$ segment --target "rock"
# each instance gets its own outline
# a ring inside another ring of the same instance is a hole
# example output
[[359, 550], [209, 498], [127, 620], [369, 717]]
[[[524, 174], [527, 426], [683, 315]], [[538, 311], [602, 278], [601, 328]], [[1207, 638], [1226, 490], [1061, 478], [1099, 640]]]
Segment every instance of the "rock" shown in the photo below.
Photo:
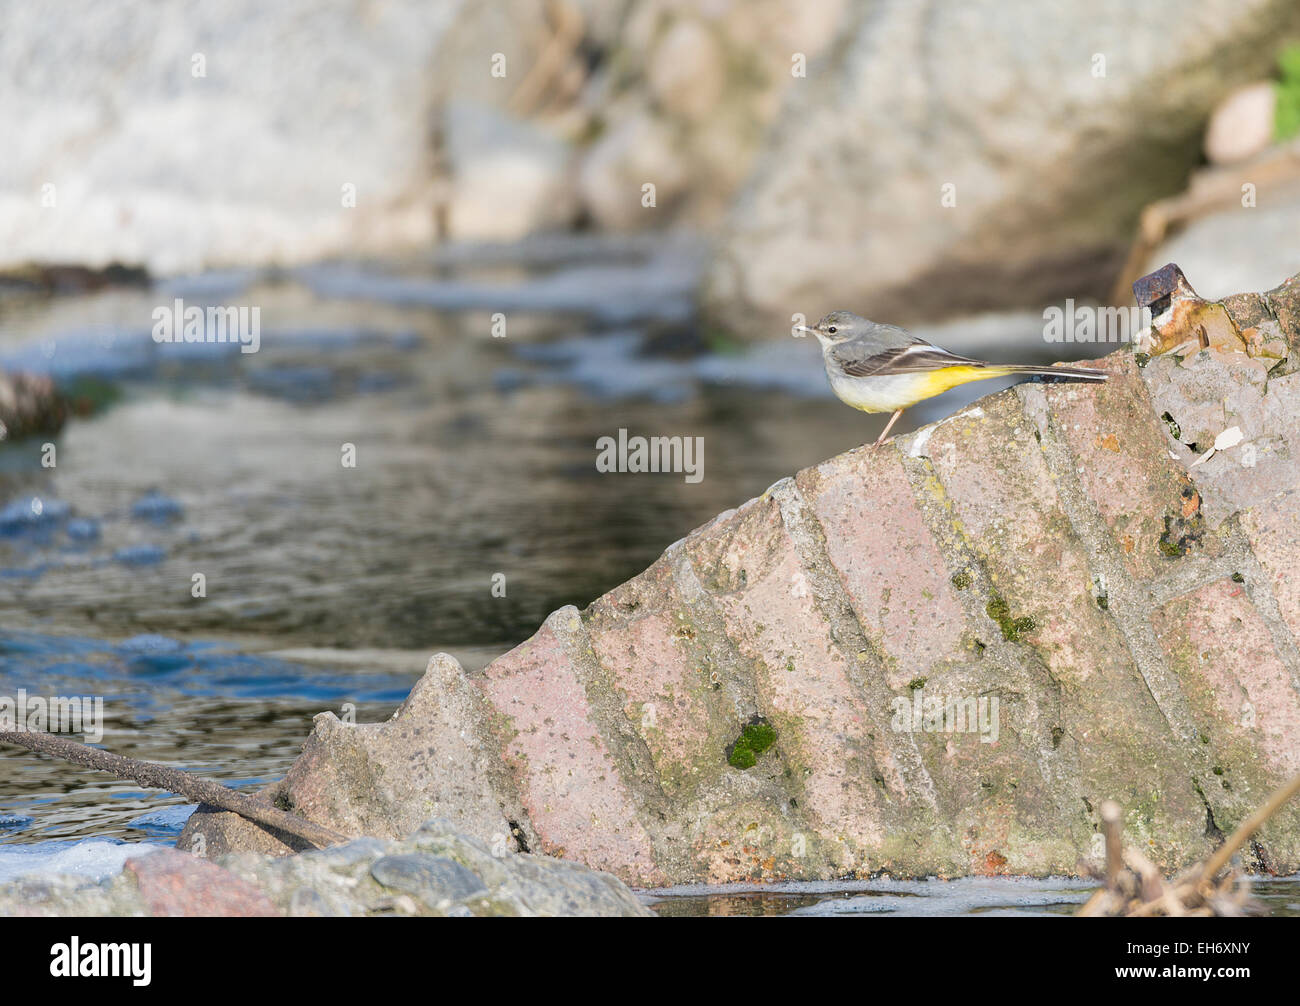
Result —
[[31, 917], [90, 916], [137, 917], [145, 914], [144, 906], [133, 883], [128, 882], [122, 873], [112, 880], [94, 883], [72, 874], [63, 874], [39, 879], [19, 879], [0, 886], [0, 917]]
[[1275, 184], [1257, 186], [1257, 204], [1246, 209], [1241, 205], [1241, 185], [1233, 185], [1232, 200], [1188, 221], [1146, 255], [1144, 274], [1168, 262], [1178, 262], [1189, 276], [1198, 276], [1197, 289], [1210, 299], [1225, 296], [1237, 291], [1270, 288], [1300, 269], [1300, 252], [1293, 237], [1300, 232], [1300, 176]]
[[[1114, 273], [1137, 209], [1181, 183], [1213, 103], [1249, 78], [1263, 48], [1300, 22], [1285, 0], [1198, 0], [1190, 6], [1164, 0], [1139, 12], [1025, 5], [1008, 33], [1005, 5], [991, 0], [936, 12], [858, 0], [683, 4], [672, 0], [509, 0], [487, 4], [376, 0], [361, 18], [299, 0], [271, 6], [237, 0], [220, 14], [190, 3], [153, 18], [122, 4], [71, 23], [36, 7], [8, 19], [0, 51], [0, 89], [10, 119], [32, 124], [8, 145], [0, 196], [0, 271], [38, 264], [66, 278], [86, 268], [122, 277], [408, 253], [444, 237], [503, 241], [581, 221], [616, 229], [727, 225], [708, 287], [715, 320], [738, 335], [786, 329], [790, 313], [869, 301], [878, 317], [1025, 304], [1084, 294]], [[957, 209], [940, 206], [941, 186], [956, 185]], [[645, 183], [658, 188], [654, 213], [640, 206]], [[30, 52], [52, 53], [49, 62], [29, 68]], [[1107, 59], [1106, 76], [1093, 76], [1096, 55]], [[970, 57], [970, 38], [984, 39], [979, 59]]]
[[[518, 848], [515, 822], [527, 821], [519, 801], [503, 796], [511, 790], [508, 769], [498, 760], [496, 737], [487, 723], [491, 713], [479, 691], [471, 686], [453, 657], [438, 653], [395, 716], [383, 724], [349, 725], [329, 713], [321, 713], [301, 756], [272, 796], [291, 802], [295, 812], [312, 820], [337, 820], [343, 833], [397, 838], [409, 834], [430, 816], [452, 816], [460, 827], [491, 842]], [[190, 849], [195, 835], [201, 833], [209, 856], [239, 849], [280, 852], [299, 847], [231, 813], [212, 813], [202, 806], [178, 839], [179, 848]]]
[[486, 893], [486, 887], [476, 875], [451, 859], [421, 853], [385, 856], [371, 865], [371, 876], [382, 886], [409, 894], [434, 907], [446, 902], [459, 901]]
[[[804, 82], [791, 74], [795, 55], [814, 60], [831, 41], [847, 4], [839, 0], [811, 4], [790, 0], [756, 0], [743, 4], [681, 4], [665, 0], [632, 0], [616, 31], [599, 31], [598, 15], [589, 15], [603, 59], [584, 93], [591, 111], [586, 145], [580, 140], [580, 196], [587, 214], [600, 226], [615, 229], [660, 228], [670, 224], [710, 229], [721, 220], [749, 173], [766, 131], [775, 122], [784, 94]], [[655, 184], [657, 205], [652, 211], [641, 207], [641, 189], [646, 182]]]
[[449, 213], [449, 237], [513, 242], [533, 233], [571, 225], [578, 210], [572, 181], [569, 146], [542, 129], [506, 115], [486, 105], [452, 101], [448, 109], [448, 147], [452, 174]]
[[279, 914], [264, 895], [254, 886], [216, 865], [174, 850], [167, 850], [128, 860], [124, 869], [133, 876], [146, 915], [158, 917], [209, 916], [239, 917], [272, 916]]
[[1111, 304], [1124, 304], [1133, 296], [1133, 283], [1171, 261], [1179, 262], [1196, 276], [1203, 295], [1215, 298], [1243, 289], [1266, 289], [1293, 272], [1300, 262], [1288, 252], [1297, 205], [1300, 201], [1300, 139], [1274, 145], [1248, 162], [1231, 165], [1208, 165], [1192, 173], [1185, 188], [1143, 208], [1132, 247], [1110, 295]]
[[[607, 132], [595, 143], [583, 162], [579, 182], [579, 190], [586, 209], [600, 227], [613, 230], [629, 230], [666, 223], [671, 217], [675, 202], [681, 197], [691, 182], [687, 167], [674, 143], [667, 125], [647, 113], [627, 120]], [[643, 187], [646, 183], [654, 185], [654, 206], [643, 205]]]
[[[268, 793], [313, 820], [351, 833], [402, 834], [416, 814], [437, 813], [494, 849], [519, 848], [567, 858], [641, 886], [842, 877], [1069, 873], [1094, 851], [1102, 801], [1120, 799], [1149, 856], [1168, 874], [1206, 856], [1216, 831], [1229, 832], [1300, 766], [1300, 597], [1288, 574], [1300, 560], [1300, 373], [1300, 275], [1278, 289], [1207, 304], [1185, 289], [1156, 320], [1160, 345], [1172, 350], [1214, 316], [1221, 335], [1209, 350], [1148, 359], [1123, 349], [1098, 362], [1112, 375], [1105, 385], [1025, 383], [883, 447], [856, 449], [795, 474], [673, 544], [649, 570], [582, 609], [561, 608], [528, 640], [474, 675], [439, 654], [396, 716], [385, 724], [346, 725], [325, 713], [286, 779]], [[1290, 805], [1274, 818], [1246, 858], [1253, 867], [1291, 873], [1300, 866], [1300, 807]], [[179, 842], [273, 848], [261, 828], [199, 808]], [[451, 854], [441, 845], [420, 850], [454, 859], [492, 886], [493, 859]], [[1238, 444], [1194, 465], [1229, 425], [1244, 435]]]
[[[616, 35], [621, 13], [611, 4], [510, 2], [421, 4], [412, 0], [378, 0], [359, 19], [350, 9], [322, 10], [297, 0], [270, 9], [247, 0], [238, 0], [220, 16], [190, 3], [154, 18], [119, 4], [92, 20], [64, 20], [34, 9], [8, 19], [0, 54], [0, 87], [8, 117], [33, 124], [6, 147], [5, 176], [0, 182], [0, 268], [27, 285], [34, 270], [42, 286], [79, 277], [167, 275], [234, 266], [283, 266], [342, 256], [392, 256], [426, 248], [439, 238], [506, 241], [573, 223], [577, 214], [575, 136], [587, 123], [577, 96], [587, 56], [575, 48], [580, 41], [603, 51]], [[550, 74], [544, 72], [556, 41], [555, 10], [584, 30]], [[27, 67], [24, 53], [51, 54], [43, 66]], [[96, 43], [107, 35], [117, 40], [111, 52]], [[547, 109], [560, 95], [561, 114]]]
[[[467, 4], [384, 0], [366, 6], [364, 17], [347, 8], [324, 10], [304, 0], [271, 6], [236, 0], [219, 12], [192, 2], [147, 15], [131, 5], [109, 5], [91, 19], [65, 19], [38, 7], [12, 13], [0, 44], [0, 85], [6, 120], [28, 124], [6, 143], [4, 180], [0, 181], [0, 269], [44, 262], [104, 267], [117, 263], [166, 275], [229, 265], [284, 265], [340, 255], [391, 254], [431, 244], [441, 194], [430, 163], [436, 109], [448, 93], [471, 101], [512, 88], [534, 56], [537, 4], [516, 3], [484, 44], [468, 33]], [[468, 174], [458, 179], [453, 211], [461, 237], [501, 237], [565, 218], [549, 187], [558, 170], [554, 147], [527, 125], [505, 123], [493, 115], [467, 124], [454, 111], [450, 147]], [[514, 60], [515, 74], [502, 81], [490, 76], [493, 52], [504, 51]], [[458, 50], [460, 79], [440, 76], [448, 50]]]
[[[1141, 207], [1180, 188], [1196, 162], [1207, 114], [1224, 93], [1255, 78], [1277, 38], [1300, 28], [1300, 8], [1282, 1], [1163, 0], [1140, 8], [1016, 4], [1012, 32], [1006, 2], [990, 1], [942, 8], [854, 3], [847, 12], [835, 42], [788, 94], [749, 180], [730, 211], [704, 293], [710, 319], [747, 339], [785, 331], [795, 311], [813, 317], [843, 306], [866, 305], [871, 316], [902, 320], [1011, 306], [1031, 306], [1090, 295], [1102, 299], [1123, 261]], [[979, 58], [971, 58], [971, 39], [980, 39]]]
[[0, 443], [38, 434], [57, 434], [67, 419], [67, 405], [49, 377], [22, 373], [8, 374], [0, 372]]
[[287, 914], [294, 917], [332, 917], [336, 914], [331, 906], [321, 894], [308, 888], [299, 888], [291, 894]]
[[1239, 89], [1220, 102], [1211, 115], [1206, 131], [1204, 148], [1207, 159], [1214, 164], [1228, 164], [1246, 160], [1263, 151], [1273, 142], [1277, 94], [1276, 87], [1271, 81], [1261, 81]]
[[710, 113], [720, 96], [724, 83], [723, 52], [708, 29], [699, 20], [684, 18], [673, 23], [656, 46], [649, 63], [647, 77], [652, 95], [669, 115], [691, 121], [700, 120]]
[[364, 838], [333, 848], [283, 858], [247, 852], [208, 861], [170, 849], [129, 860], [123, 873], [97, 883], [68, 875], [24, 880], [0, 886], [0, 915], [119, 916], [228, 916], [279, 915], [321, 917], [369, 915], [506, 916], [646, 916], [653, 914], [617, 879], [568, 862], [492, 848], [457, 831], [444, 820], [427, 821], [404, 842]]

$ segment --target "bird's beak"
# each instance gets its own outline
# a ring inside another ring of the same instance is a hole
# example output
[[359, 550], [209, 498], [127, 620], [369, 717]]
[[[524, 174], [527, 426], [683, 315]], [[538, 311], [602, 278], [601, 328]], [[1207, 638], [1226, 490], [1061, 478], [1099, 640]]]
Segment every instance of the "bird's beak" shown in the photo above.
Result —
[[815, 329], [805, 325], [794, 326], [793, 332], [795, 331], [815, 336], [817, 334]]

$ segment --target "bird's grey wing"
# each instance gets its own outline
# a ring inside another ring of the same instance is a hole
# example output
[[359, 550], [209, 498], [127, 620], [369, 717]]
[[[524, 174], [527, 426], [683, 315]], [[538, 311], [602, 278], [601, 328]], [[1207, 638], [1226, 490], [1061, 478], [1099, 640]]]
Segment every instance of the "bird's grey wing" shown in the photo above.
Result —
[[959, 356], [919, 340], [913, 340], [906, 345], [883, 348], [879, 345], [856, 340], [832, 347], [830, 353], [846, 375], [856, 377], [883, 376], [930, 371], [958, 365], [985, 367], [985, 362]]

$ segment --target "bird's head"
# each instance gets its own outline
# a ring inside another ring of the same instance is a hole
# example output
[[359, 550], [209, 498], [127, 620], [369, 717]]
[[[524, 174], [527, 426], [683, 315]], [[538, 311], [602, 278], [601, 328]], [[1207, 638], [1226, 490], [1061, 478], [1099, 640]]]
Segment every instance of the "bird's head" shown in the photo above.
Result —
[[829, 346], [853, 339], [866, 333], [872, 323], [857, 315], [847, 311], [835, 311], [825, 316], [814, 326], [799, 326], [800, 330], [815, 335], [823, 346]]

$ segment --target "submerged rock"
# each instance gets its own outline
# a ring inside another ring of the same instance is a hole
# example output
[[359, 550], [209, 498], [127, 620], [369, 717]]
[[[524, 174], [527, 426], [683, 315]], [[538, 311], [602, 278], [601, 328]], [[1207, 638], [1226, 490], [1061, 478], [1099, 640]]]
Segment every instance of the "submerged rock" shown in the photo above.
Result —
[[480, 916], [643, 916], [651, 914], [628, 888], [612, 876], [548, 857], [519, 855], [463, 835], [443, 820], [433, 819], [402, 842], [362, 838], [338, 847], [287, 858], [247, 853], [223, 856], [211, 861], [170, 849], [131, 858], [122, 873], [100, 883], [65, 875], [18, 880], [0, 887], [0, 915], [115, 916], [342, 916], [377, 915]]
[[22, 373], [0, 373], [0, 444], [32, 435], [58, 433], [65, 423], [68, 410], [65, 402], [49, 377]]
[[[1300, 766], [1300, 594], [1287, 577], [1300, 558], [1300, 377], [1293, 362], [1300, 339], [1300, 277], [1274, 291], [1210, 305], [1185, 296], [1156, 319], [1164, 346], [1183, 341], [1179, 326], [1214, 313], [1224, 333], [1210, 350], [1148, 359], [1124, 349], [1099, 362], [1112, 376], [1107, 384], [1026, 383], [879, 449], [859, 448], [800, 472], [672, 545], [650, 569], [586, 607], [557, 610], [533, 637], [473, 675], [440, 653], [391, 721], [352, 725], [324, 712], [287, 777], [265, 793], [301, 815], [349, 834], [403, 835], [434, 813], [492, 845], [567, 857], [637, 885], [865, 876], [1069, 873], [1096, 849], [1101, 801], [1120, 799], [1150, 858], [1168, 872], [1196, 861]], [[292, 845], [236, 816], [199, 808], [178, 844], [287, 853]], [[1261, 833], [1247, 865], [1278, 872], [1300, 869], [1300, 808], [1288, 807]], [[1244, 438], [1197, 464], [1221, 432], [1235, 425]]]

